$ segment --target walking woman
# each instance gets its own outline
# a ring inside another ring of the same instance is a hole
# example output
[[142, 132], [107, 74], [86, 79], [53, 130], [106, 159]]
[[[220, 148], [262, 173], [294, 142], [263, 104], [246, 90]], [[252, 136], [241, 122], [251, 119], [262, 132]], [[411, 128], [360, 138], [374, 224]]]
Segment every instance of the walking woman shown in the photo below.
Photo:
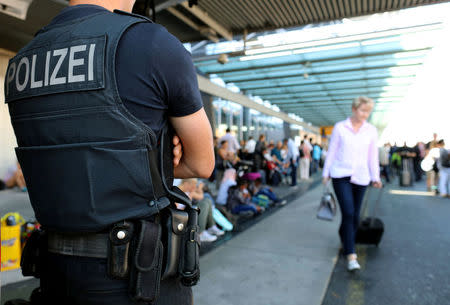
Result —
[[352, 104], [352, 116], [345, 120], [337, 123], [334, 127], [329, 145], [329, 148], [323, 171], [323, 183], [326, 185], [331, 177], [332, 183], [341, 209], [342, 219], [339, 231], [339, 235], [343, 246], [344, 253], [348, 260], [348, 270], [353, 271], [360, 268], [355, 251], [355, 238], [358, 225], [361, 205], [366, 188], [371, 182], [374, 187], [381, 188], [382, 184], [380, 179], [377, 140], [377, 131], [374, 126], [366, 122], [374, 106], [374, 102], [370, 98], [364, 97], [357, 97]]

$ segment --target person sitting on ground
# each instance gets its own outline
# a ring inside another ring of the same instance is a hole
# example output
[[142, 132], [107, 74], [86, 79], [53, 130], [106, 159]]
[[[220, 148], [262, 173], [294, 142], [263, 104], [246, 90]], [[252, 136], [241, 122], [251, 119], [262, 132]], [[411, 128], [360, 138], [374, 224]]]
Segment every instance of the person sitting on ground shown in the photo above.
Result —
[[261, 180], [263, 179], [257, 178], [254, 183], [251, 189], [250, 190], [254, 198], [255, 197], [259, 195], [264, 195], [268, 197], [275, 205], [284, 205], [288, 201], [279, 199], [277, 195], [274, 193], [272, 188], [263, 184]]
[[212, 202], [209, 198], [204, 196], [203, 189], [204, 184], [201, 182], [197, 184], [197, 179], [193, 178], [188, 179], [183, 179], [179, 187], [183, 191], [190, 197], [200, 210], [198, 217], [199, 228], [200, 234], [200, 242], [212, 242], [216, 240], [218, 236], [221, 236], [225, 233], [217, 227], [213, 217], [212, 210]]
[[26, 183], [24, 179], [23, 173], [20, 165], [18, 161], [15, 166], [9, 168], [7, 174], [5, 178], [5, 184], [6, 188], [11, 188], [18, 187], [21, 191], [26, 192], [27, 190]]
[[265, 209], [251, 202], [251, 197], [250, 193], [247, 188], [248, 188], [248, 181], [242, 179], [237, 182], [237, 186], [229, 189], [228, 193], [227, 202], [227, 206], [230, 211], [234, 214], [244, 214], [249, 212], [253, 215], [255, 214], [262, 213]]

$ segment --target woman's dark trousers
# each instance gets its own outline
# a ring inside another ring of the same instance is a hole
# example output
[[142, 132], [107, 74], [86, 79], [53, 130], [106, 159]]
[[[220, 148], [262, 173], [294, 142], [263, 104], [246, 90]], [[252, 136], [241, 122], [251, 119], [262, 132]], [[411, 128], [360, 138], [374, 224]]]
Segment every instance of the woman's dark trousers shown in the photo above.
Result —
[[342, 178], [332, 178], [333, 185], [341, 211], [342, 216], [342, 220], [339, 231], [340, 238], [343, 246], [344, 255], [352, 254], [355, 253], [355, 240], [357, 228], [358, 228], [360, 211], [365, 191], [367, 186], [356, 185], [350, 182], [350, 177], [346, 177]]

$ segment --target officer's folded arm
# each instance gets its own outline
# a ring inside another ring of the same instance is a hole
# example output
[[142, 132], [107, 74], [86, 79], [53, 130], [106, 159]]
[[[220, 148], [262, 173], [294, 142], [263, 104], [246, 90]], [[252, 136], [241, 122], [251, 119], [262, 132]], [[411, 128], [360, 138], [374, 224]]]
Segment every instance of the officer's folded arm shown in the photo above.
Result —
[[178, 165], [174, 169], [174, 174], [176, 178], [209, 178], [214, 168], [214, 154], [212, 132], [210, 123], [203, 108], [199, 109], [201, 110], [189, 115], [180, 117], [170, 117], [170, 121], [182, 143], [182, 156]]

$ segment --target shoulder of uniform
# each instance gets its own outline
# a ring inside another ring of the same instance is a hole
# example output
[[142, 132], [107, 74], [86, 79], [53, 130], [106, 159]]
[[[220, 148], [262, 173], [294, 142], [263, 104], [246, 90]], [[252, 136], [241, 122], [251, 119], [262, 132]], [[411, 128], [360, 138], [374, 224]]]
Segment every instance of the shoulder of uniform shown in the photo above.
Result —
[[113, 12], [117, 14], [124, 15], [141, 19], [145, 20], [151, 23], [153, 23], [154, 22], [150, 19], [148, 17], [133, 13], [120, 10], [116, 9]]

